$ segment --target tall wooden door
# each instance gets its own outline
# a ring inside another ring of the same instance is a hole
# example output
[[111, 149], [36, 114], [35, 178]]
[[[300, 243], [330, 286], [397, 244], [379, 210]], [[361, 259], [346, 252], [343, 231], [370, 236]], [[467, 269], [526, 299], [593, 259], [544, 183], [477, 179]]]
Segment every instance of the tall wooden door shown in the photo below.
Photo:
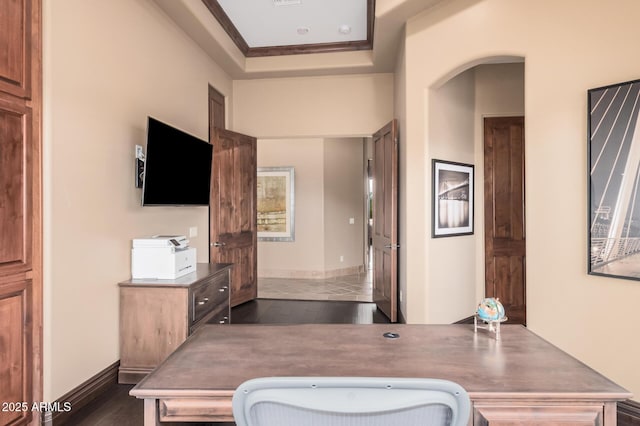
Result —
[[526, 252], [525, 228], [524, 131], [524, 117], [497, 117], [484, 119], [485, 227], [485, 297], [498, 297], [504, 306], [510, 323], [526, 324], [526, 301], [525, 264]]
[[42, 324], [41, 191], [40, 179], [41, 163], [40, 135], [41, 99], [41, 53], [40, 44], [41, 2], [37, 0], [11, 0], [2, 2], [0, 16], [0, 105], [0, 325], [0, 401], [4, 404], [14, 404], [0, 410], [0, 425], [19, 425], [38, 422], [39, 416], [30, 409], [32, 402], [42, 400]]
[[398, 235], [397, 229], [398, 171], [398, 145], [396, 120], [393, 120], [373, 135], [374, 152], [373, 191], [373, 299], [379, 309], [393, 322], [397, 322], [397, 269]]
[[231, 278], [231, 307], [257, 298], [257, 161], [257, 142], [256, 138], [215, 127], [212, 137], [213, 157], [212, 187], [210, 206], [210, 259], [212, 263], [234, 263]]

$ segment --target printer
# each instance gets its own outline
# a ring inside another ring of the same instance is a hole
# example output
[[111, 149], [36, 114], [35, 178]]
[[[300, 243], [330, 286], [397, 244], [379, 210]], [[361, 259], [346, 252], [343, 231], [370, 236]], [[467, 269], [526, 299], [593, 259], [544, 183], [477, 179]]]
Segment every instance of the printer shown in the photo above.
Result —
[[151, 237], [134, 239], [132, 243], [132, 259], [131, 266], [133, 279], [174, 279], [196, 271], [196, 248], [189, 248], [189, 241], [185, 236], [167, 235], [156, 235]]

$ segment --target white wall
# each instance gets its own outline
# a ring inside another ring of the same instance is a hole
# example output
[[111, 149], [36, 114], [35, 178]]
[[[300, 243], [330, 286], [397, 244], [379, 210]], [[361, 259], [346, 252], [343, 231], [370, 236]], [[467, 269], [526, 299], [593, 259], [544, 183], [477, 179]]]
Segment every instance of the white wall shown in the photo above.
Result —
[[44, 268], [45, 313], [44, 400], [54, 400], [119, 359], [118, 318], [118, 282], [130, 278], [131, 238], [156, 234], [187, 234], [190, 226], [198, 227], [198, 236], [191, 239], [201, 262], [208, 261], [208, 208], [141, 208], [139, 189], [134, 188], [134, 145], [145, 143], [146, 116], [151, 115], [204, 139], [208, 137], [208, 83], [229, 97], [232, 93], [232, 81], [150, 0], [112, 0], [105, 2], [89, 2], [82, 0], [45, 0], [44, 5]]
[[315, 272], [324, 270], [324, 169], [322, 160], [324, 153], [324, 140], [319, 138], [294, 139], [259, 139], [257, 147], [257, 167], [279, 167], [290, 166], [294, 167], [295, 183], [295, 242], [274, 242], [270, 241], [258, 242], [258, 277], [305, 277]]
[[[640, 15], [640, 3], [634, 0], [614, 0], [606, 3], [596, 0], [539, 1], [487, 0], [476, 2], [453, 0], [408, 22], [406, 45], [406, 132], [405, 171], [413, 181], [406, 186], [406, 227], [401, 237], [407, 241], [405, 255], [407, 303], [407, 320], [413, 323], [439, 320], [429, 316], [425, 296], [434, 285], [423, 262], [435, 248], [425, 234], [429, 216], [422, 213], [429, 208], [426, 194], [431, 193], [428, 161], [431, 157], [430, 105], [431, 90], [461, 71], [491, 59], [508, 56], [525, 58], [527, 288], [528, 326], [534, 331], [638, 395], [640, 391], [640, 376], [635, 374], [640, 353], [640, 341], [629, 337], [637, 334], [635, 322], [640, 289], [637, 282], [587, 275], [586, 194], [586, 93], [589, 88], [637, 79], [640, 57], [630, 53], [628, 41], [640, 38], [636, 17]], [[594, 313], [604, 309], [607, 315], [606, 321]]]

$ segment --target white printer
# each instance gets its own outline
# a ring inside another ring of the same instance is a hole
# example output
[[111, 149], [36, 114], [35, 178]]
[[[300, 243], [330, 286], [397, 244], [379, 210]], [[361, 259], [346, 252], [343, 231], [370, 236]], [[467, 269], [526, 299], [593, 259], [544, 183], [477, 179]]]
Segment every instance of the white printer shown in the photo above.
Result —
[[184, 236], [158, 235], [146, 238], [133, 239], [132, 258], [132, 278], [137, 279], [174, 279], [196, 271], [196, 249], [188, 246], [189, 240]]

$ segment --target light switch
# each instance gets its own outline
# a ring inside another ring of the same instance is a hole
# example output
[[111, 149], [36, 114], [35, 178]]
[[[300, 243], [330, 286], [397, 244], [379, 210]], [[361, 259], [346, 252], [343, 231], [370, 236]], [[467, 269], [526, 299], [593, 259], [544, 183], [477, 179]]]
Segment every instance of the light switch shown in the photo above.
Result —
[[189, 236], [190, 238], [197, 237], [198, 231], [197, 227], [194, 226], [189, 228]]
[[353, 218], [349, 218], [349, 224], [353, 224], [351, 225], [355, 224], [355, 219]]

